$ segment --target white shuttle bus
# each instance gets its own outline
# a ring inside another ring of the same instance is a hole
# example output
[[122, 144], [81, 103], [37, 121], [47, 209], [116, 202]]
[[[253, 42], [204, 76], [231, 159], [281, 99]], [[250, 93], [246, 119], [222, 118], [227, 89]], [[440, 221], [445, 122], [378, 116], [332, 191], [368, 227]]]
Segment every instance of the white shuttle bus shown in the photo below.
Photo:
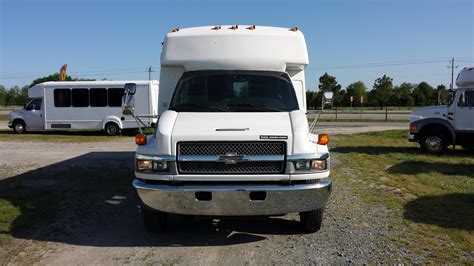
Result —
[[[166, 35], [162, 47], [159, 102], [160, 117], [154, 135], [136, 135], [135, 178], [133, 185], [138, 193], [140, 207], [146, 228], [151, 231], [165, 230], [168, 213], [216, 216], [277, 215], [299, 212], [303, 230], [314, 233], [320, 228], [325, 207], [330, 195], [332, 184], [330, 178], [330, 157], [327, 144], [330, 138], [325, 134], [313, 134], [306, 117], [305, 81], [304, 70], [309, 63], [305, 39], [301, 31], [296, 28], [286, 28], [235, 25], [229, 26], [203, 27], [176, 29]], [[132, 103], [136, 86], [128, 83], [125, 87], [125, 103]], [[140, 104], [135, 101], [135, 111]]]
[[[22, 109], [11, 112], [9, 116], [9, 126], [16, 133], [23, 133], [27, 131], [66, 130], [72, 129], [89, 130], [104, 130], [107, 135], [118, 135], [122, 129], [138, 128], [137, 122], [131, 117], [122, 115], [122, 99], [124, 92], [124, 85], [131, 82], [137, 84], [135, 99], [137, 106], [135, 112], [139, 114], [150, 114], [156, 116], [158, 111], [157, 101], [158, 97], [158, 81], [81, 81], [47, 82], [35, 85], [29, 89], [28, 95], [31, 99]], [[156, 123], [156, 118], [143, 118], [142, 120], [148, 128]]]

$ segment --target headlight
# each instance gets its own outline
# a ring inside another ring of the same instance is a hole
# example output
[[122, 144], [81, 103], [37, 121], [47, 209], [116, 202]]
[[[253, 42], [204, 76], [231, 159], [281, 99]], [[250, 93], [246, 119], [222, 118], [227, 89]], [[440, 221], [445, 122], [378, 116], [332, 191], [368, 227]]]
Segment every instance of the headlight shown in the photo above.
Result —
[[312, 160], [296, 161], [294, 162], [295, 170], [305, 170], [307, 171], [312, 170], [316, 170], [318, 171], [327, 169], [327, 162], [324, 158], [323, 160]]
[[295, 164], [295, 169], [298, 170], [310, 170], [311, 166], [311, 161], [296, 161]]
[[159, 161], [145, 160], [137, 159], [136, 162], [136, 168], [138, 172], [160, 172], [165, 171], [169, 168], [166, 161]]
[[312, 169], [315, 170], [325, 170], [327, 168], [326, 165], [326, 160], [313, 160], [311, 166]]

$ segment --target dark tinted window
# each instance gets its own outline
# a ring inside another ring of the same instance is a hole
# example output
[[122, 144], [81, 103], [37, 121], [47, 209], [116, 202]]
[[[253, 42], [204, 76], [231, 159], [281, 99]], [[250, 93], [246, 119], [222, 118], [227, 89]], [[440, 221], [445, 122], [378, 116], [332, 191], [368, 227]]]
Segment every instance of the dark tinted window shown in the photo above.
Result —
[[89, 90], [87, 89], [72, 89], [72, 106], [75, 107], [88, 107], [89, 105]]
[[466, 106], [473, 107], [474, 107], [474, 91], [467, 91], [465, 92], [466, 100]]
[[183, 112], [204, 112], [217, 111], [240, 112], [276, 112], [298, 110], [299, 108], [294, 89], [291, 82], [286, 74], [277, 72], [219, 71], [200, 71], [198, 72], [188, 72], [182, 77], [176, 89], [170, 109]]
[[94, 88], [90, 89], [90, 106], [93, 107], [103, 107], [107, 106], [107, 91], [104, 87], [103, 89], [99, 88]]
[[108, 91], [108, 105], [111, 107], [121, 107], [122, 105], [122, 98], [124, 94], [124, 89], [122, 88], [109, 88]]
[[27, 104], [25, 109], [29, 111], [34, 110], [41, 110], [41, 106], [42, 100], [40, 99], [34, 99], [32, 100]]
[[54, 103], [55, 107], [70, 107], [71, 105], [71, 90], [69, 89], [55, 89], [54, 92]]

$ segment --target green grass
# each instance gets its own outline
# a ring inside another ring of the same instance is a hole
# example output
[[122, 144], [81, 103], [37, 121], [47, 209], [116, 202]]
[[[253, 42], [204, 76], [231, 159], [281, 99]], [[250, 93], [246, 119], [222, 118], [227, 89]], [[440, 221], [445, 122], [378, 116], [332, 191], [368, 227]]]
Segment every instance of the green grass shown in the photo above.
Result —
[[[14, 134], [11, 129], [4, 129], [0, 131], [0, 141], [32, 141], [55, 142], [81, 143], [86, 142], [92, 142], [111, 141], [131, 139], [129, 140], [133, 142], [132, 138], [139, 131], [132, 130], [125, 132], [123, 135], [110, 137], [105, 135], [104, 131], [79, 131], [75, 130], [65, 131], [55, 131], [37, 132], [22, 134]], [[147, 134], [152, 134], [155, 130], [149, 128], [144, 131]]]
[[466, 255], [474, 250], [474, 152], [462, 150], [452, 150], [444, 156], [434, 156], [421, 154], [417, 145], [406, 140], [406, 131], [387, 131], [335, 137], [332, 146], [332, 155], [340, 161], [333, 169], [332, 173], [334, 180], [342, 185], [350, 185], [355, 193], [367, 204], [383, 205], [390, 208], [392, 217], [387, 225], [395, 235], [390, 241], [394, 241], [415, 253], [429, 253], [435, 262], [461, 262], [470, 263]]
[[[327, 119], [321, 118], [317, 121], [319, 122], [388, 122], [386, 123], [395, 122], [409, 122], [409, 120], [399, 119], [389, 119], [386, 121], [384, 120], [386, 119], [336, 119]], [[311, 122], [314, 120], [307, 120]]]

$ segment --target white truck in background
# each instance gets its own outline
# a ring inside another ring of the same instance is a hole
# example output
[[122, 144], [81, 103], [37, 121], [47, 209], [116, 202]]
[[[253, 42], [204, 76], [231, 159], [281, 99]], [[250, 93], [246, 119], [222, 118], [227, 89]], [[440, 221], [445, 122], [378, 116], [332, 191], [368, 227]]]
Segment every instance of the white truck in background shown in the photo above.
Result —
[[[46, 82], [35, 85], [28, 90], [28, 95], [31, 100], [22, 109], [10, 112], [8, 126], [13, 129], [14, 133], [24, 133], [28, 131], [67, 130], [71, 129], [90, 130], [103, 130], [108, 136], [117, 135], [124, 129], [138, 128], [137, 121], [130, 117], [122, 115], [122, 99], [124, 91], [124, 84], [132, 82], [138, 85], [136, 94], [137, 108], [136, 113], [158, 115], [158, 81], [154, 81], [82, 81]], [[156, 118], [149, 117], [143, 119], [145, 126], [150, 127], [156, 123]]]
[[447, 149], [449, 145], [458, 145], [464, 148], [474, 148], [474, 67], [466, 67], [460, 71], [456, 80], [457, 88], [449, 91], [450, 95], [448, 105], [442, 106], [434, 106], [422, 108], [413, 111], [410, 124], [409, 141], [418, 142], [423, 150], [432, 154], [443, 154]]
[[[331, 191], [332, 181], [328, 178], [330, 173], [330, 157], [327, 145], [329, 139], [327, 135], [310, 133], [306, 116], [305, 81], [304, 70], [309, 62], [304, 35], [296, 28], [284, 28], [234, 25], [234, 26], [199, 27], [174, 30], [166, 35], [161, 54], [159, 109], [160, 117], [154, 135], [136, 135], [135, 176], [133, 184], [140, 200], [140, 207], [146, 229], [150, 231], [159, 231], [165, 229], [168, 213], [215, 216], [278, 215], [289, 213], [299, 213], [305, 232], [314, 232], [320, 229], [324, 210]], [[139, 102], [133, 102], [136, 84], [126, 84], [124, 100], [124, 113], [133, 113]]]

